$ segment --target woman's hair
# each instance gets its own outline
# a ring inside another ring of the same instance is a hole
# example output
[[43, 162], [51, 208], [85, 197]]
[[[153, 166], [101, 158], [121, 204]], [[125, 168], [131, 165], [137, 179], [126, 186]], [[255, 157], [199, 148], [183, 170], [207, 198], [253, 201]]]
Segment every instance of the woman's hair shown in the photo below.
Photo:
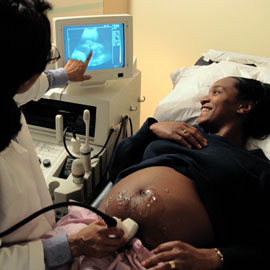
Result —
[[245, 133], [247, 136], [251, 136], [255, 138], [263, 138], [267, 137], [270, 133], [270, 125], [267, 120], [270, 115], [270, 85], [261, 82], [256, 80], [238, 77], [232, 77], [238, 81], [235, 85], [239, 92], [238, 97], [237, 95], [238, 100], [245, 100], [254, 102], [254, 108], [250, 111], [244, 124]]
[[0, 0], [0, 17], [1, 33], [2, 39], [0, 45], [2, 70], [1, 73], [0, 104], [0, 119], [2, 127], [0, 134], [0, 151], [7, 147], [10, 142], [17, 134], [21, 128], [20, 119], [21, 114], [20, 110], [15, 103], [13, 98], [22, 84], [31, 79], [33, 75], [41, 73], [45, 68], [50, 58], [51, 44], [51, 34], [49, 21], [45, 14], [46, 11], [51, 8], [50, 4], [46, 1], [40, 0]]

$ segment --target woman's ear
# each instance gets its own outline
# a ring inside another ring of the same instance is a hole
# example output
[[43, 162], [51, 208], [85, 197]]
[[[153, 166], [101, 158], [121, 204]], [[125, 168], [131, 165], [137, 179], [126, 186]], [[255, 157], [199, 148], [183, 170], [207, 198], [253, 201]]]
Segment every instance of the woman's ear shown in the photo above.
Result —
[[246, 114], [250, 112], [254, 107], [255, 105], [253, 101], [241, 101], [239, 104], [239, 106], [237, 110], [237, 113], [242, 114]]

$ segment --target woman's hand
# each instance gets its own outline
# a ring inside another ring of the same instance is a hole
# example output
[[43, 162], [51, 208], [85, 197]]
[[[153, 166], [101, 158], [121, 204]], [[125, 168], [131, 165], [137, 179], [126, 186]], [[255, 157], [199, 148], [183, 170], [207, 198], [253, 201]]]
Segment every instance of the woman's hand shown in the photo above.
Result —
[[162, 139], [167, 139], [174, 140], [189, 148], [195, 148], [200, 149], [205, 146], [207, 146], [207, 141], [205, 137], [199, 132], [197, 128], [184, 122], [156, 122], [150, 126], [150, 130], [157, 136]]
[[91, 76], [89, 75], [84, 75], [85, 72], [91, 59], [93, 52], [91, 51], [88, 56], [85, 62], [73, 59], [69, 59], [64, 67], [68, 74], [68, 77], [70, 81], [82, 81], [91, 79]]
[[96, 257], [102, 257], [110, 254], [114, 252], [124, 245], [126, 241], [123, 236], [125, 231], [117, 227], [107, 227], [106, 223], [102, 220], [97, 220], [88, 226], [77, 233], [68, 237], [68, 241], [70, 245], [71, 255], [75, 257], [82, 255]]
[[179, 241], [172, 241], [161, 244], [153, 250], [154, 255], [151, 257], [143, 261], [142, 264], [144, 267], [150, 270], [168, 270], [172, 269], [187, 270], [208, 270], [221, 269], [222, 265], [222, 261], [217, 253], [214, 249], [206, 249], [196, 248], [186, 243]]

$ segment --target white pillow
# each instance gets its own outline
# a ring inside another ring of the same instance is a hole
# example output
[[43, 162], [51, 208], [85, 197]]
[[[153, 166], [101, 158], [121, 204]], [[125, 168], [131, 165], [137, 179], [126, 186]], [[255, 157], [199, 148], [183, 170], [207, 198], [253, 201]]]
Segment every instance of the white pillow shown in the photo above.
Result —
[[252, 64], [254, 65], [263, 67], [264, 66], [270, 66], [270, 58], [266, 58], [262, 57], [248, 55], [230, 52], [213, 50], [214, 49], [210, 49], [207, 53], [203, 53], [204, 60], [208, 61], [210, 60], [218, 62], [223, 61], [231, 61], [243, 64]]
[[[201, 106], [200, 101], [201, 98], [208, 94], [210, 86], [218, 80], [224, 77], [231, 76], [235, 76], [256, 79], [266, 83], [270, 83], [270, 69], [263, 67], [255, 67], [228, 61], [222, 61], [219, 63], [215, 63], [205, 66], [195, 66], [188, 68], [181, 68], [171, 73], [171, 77], [174, 87], [172, 91], [159, 103], [155, 111], [154, 116], [158, 121], [184, 121], [192, 125], [196, 123], [199, 115]], [[270, 151], [266, 149], [270, 149], [270, 138], [263, 141], [252, 138], [248, 140], [247, 147], [249, 149], [261, 148], [270, 160]]]

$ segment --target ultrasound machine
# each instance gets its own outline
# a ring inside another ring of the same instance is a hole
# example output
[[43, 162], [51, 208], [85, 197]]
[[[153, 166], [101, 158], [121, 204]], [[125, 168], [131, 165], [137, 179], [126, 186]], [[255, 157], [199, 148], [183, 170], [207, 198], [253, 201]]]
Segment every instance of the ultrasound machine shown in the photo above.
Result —
[[[41, 168], [45, 177], [48, 188], [55, 203], [74, 200], [91, 203], [107, 183], [108, 166], [112, 152], [118, 143], [127, 136], [138, 130], [140, 117], [141, 95], [141, 73], [136, 66], [136, 59], [133, 54], [132, 15], [106, 15], [71, 17], [55, 18], [53, 22], [54, 39], [55, 47], [59, 50], [61, 57], [54, 68], [63, 67], [69, 58], [77, 59], [84, 61], [92, 49], [93, 55], [85, 73], [91, 75], [92, 79], [82, 82], [71, 82], [62, 88], [51, 89], [38, 101], [33, 101], [22, 106], [40, 162]], [[84, 161], [84, 172], [80, 175], [81, 165], [76, 161], [80, 159]], [[89, 150], [86, 158], [82, 152], [83, 148]], [[60, 216], [64, 214], [65, 208], [57, 212]]]

